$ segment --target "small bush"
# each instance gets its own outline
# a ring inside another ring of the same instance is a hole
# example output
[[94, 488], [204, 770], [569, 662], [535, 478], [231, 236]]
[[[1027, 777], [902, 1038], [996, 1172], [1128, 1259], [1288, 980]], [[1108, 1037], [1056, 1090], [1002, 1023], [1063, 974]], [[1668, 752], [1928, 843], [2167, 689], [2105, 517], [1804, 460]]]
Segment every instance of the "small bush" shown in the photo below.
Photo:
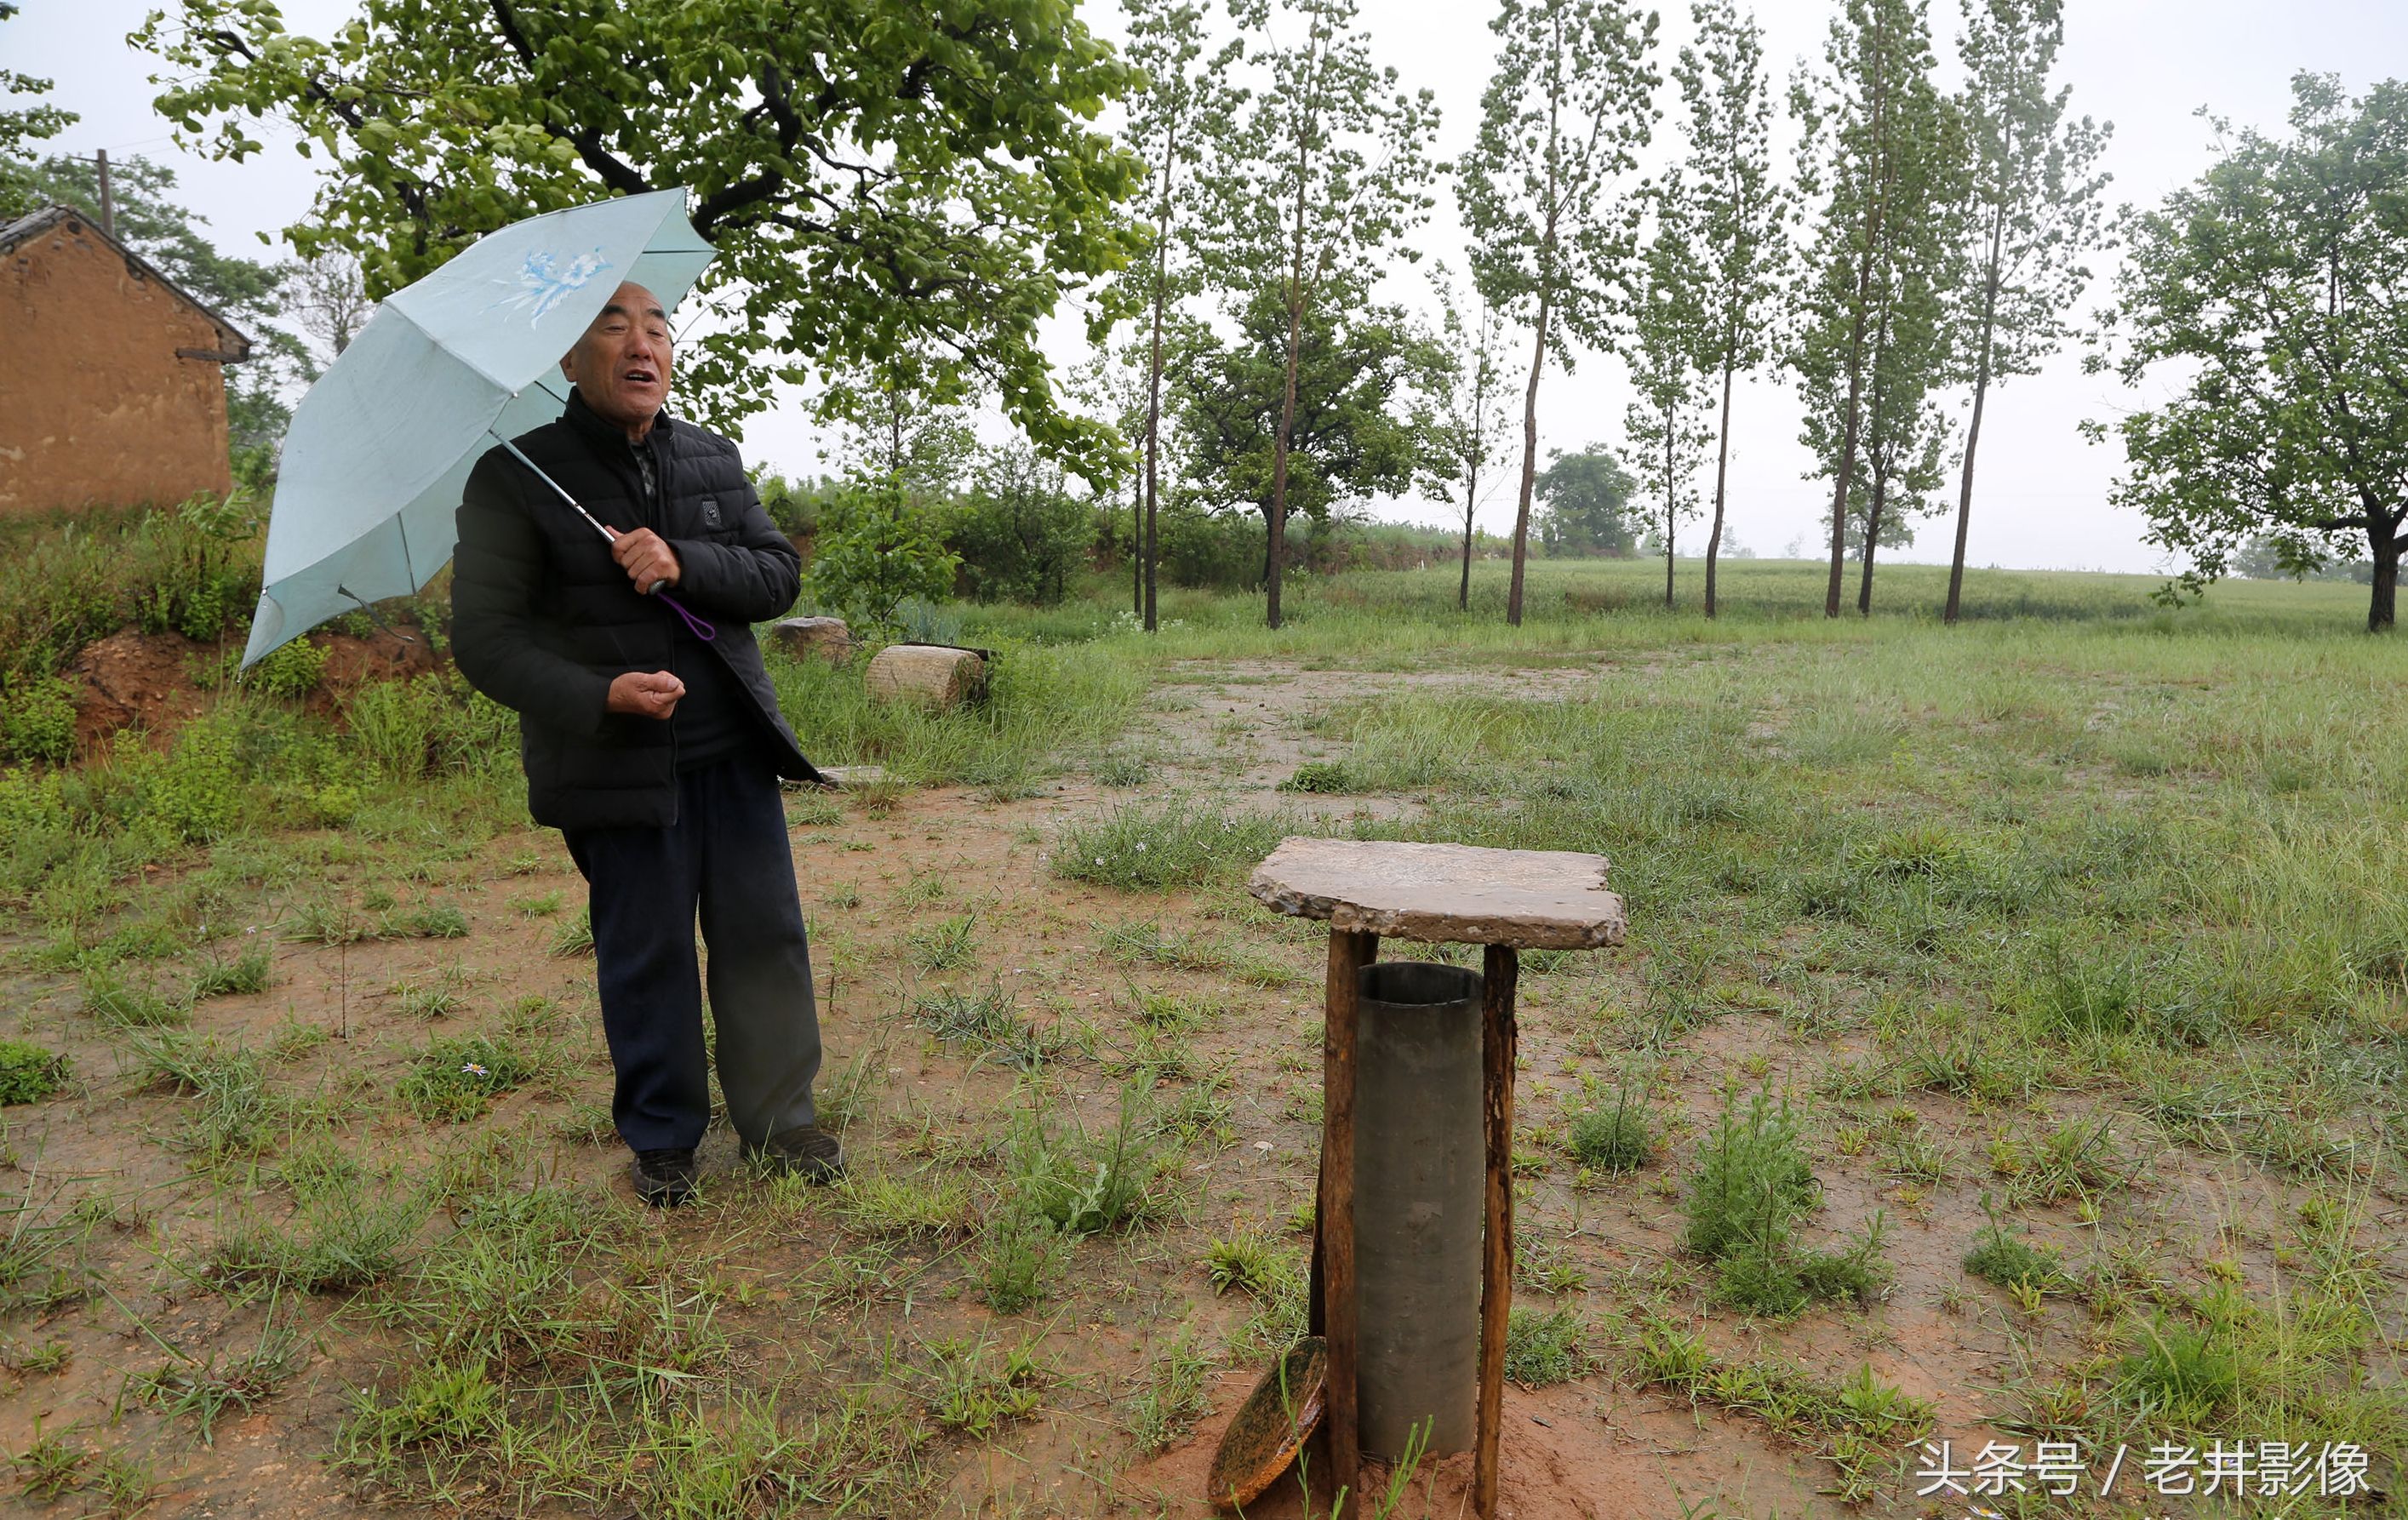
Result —
[[951, 1340], [932, 1343], [930, 1412], [939, 1424], [981, 1440], [994, 1433], [999, 1427], [1034, 1412], [1039, 1406], [1038, 1388], [1047, 1373], [1027, 1344], [1007, 1349], [997, 1357], [991, 1342]]
[[0, 1040], [0, 1106], [32, 1103], [49, 1097], [67, 1084], [69, 1071], [67, 1057], [22, 1041]]
[[817, 603], [845, 612], [859, 627], [897, 628], [896, 609], [907, 597], [939, 598], [951, 595], [958, 559], [939, 542], [933, 519], [914, 504], [899, 480], [849, 482], [822, 503], [808, 584]]
[[398, 782], [415, 781], [428, 773], [443, 718], [443, 687], [439, 676], [423, 675], [410, 680], [372, 683], [357, 689], [344, 709], [351, 744], [385, 780]]
[[428, 1448], [457, 1450], [474, 1446], [493, 1436], [506, 1415], [502, 1389], [488, 1377], [484, 1359], [477, 1356], [453, 1363], [440, 1358], [412, 1369], [401, 1387], [388, 1397], [366, 1387], [355, 1392], [351, 1408], [337, 1436], [337, 1453], [341, 1461], [366, 1470], [383, 1470], [399, 1454]]
[[908, 956], [914, 966], [928, 972], [957, 969], [969, 964], [976, 955], [975, 914], [964, 914], [951, 917], [934, 925], [911, 930], [905, 937]]
[[944, 529], [947, 546], [957, 553], [968, 595], [982, 602], [1007, 600], [1040, 606], [1060, 604], [1094, 542], [1094, 519], [1088, 504], [1068, 493], [1062, 472], [1023, 445], [986, 454], [968, 492], [955, 501]]
[[270, 697], [299, 698], [318, 689], [323, 679], [327, 659], [326, 648], [299, 638], [272, 650], [242, 676], [251, 687]]
[[64, 763], [72, 757], [75, 738], [75, 687], [64, 680], [46, 675], [0, 676], [0, 760]]
[[1025, 1198], [1016, 1198], [994, 1212], [980, 1241], [979, 1278], [988, 1304], [998, 1313], [1018, 1313], [1042, 1301], [1069, 1260], [1071, 1242], [1039, 1208], [1030, 1206]]
[[1612, 1106], [1582, 1112], [1571, 1121], [1566, 1137], [1569, 1147], [1584, 1167], [1617, 1174], [1644, 1165], [1652, 1156], [1655, 1140], [1642, 1104], [1633, 1104], [1627, 1090], [1619, 1091]]
[[1149, 1217], [1157, 1206], [1151, 1194], [1157, 1175], [1156, 1129], [1150, 1122], [1144, 1090], [1134, 1084], [1123, 1090], [1117, 1122], [1110, 1132], [1095, 1136], [1075, 1126], [1058, 1133], [1048, 1126], [1040, 1111], [1031, 1107], [1016, 1115], [1008, 1146], [1008, 1168], [1014, 1185], [1060, 1230], [1072, 1237], [1099, 1233]]
[[2042, 1290], [2058, 1286], [2067, 1281], [2060, 1255], [2056, 1251], [2033, 1245], [2026, 1235], [2009, 1233], [1994, 1211], [1987, 1227], [1963, 1259], [1964, 1268], [1973, 1275], [2001, 1287]]
[[2239, 1388], [2239, 1365], [2230, 1351], [2220, 1345], [2214, 1332], [2187, 1326], [2171, 1325], [2161, 1319], [2143, 1329], [2142, 1345], [2124, 1359], [2117, 1386], [2119, 1397], [2147, 1414], [2185, 1427], [2200, 1427], [2230, 1404]]
[[1209, 1242], [1201, 1264], [1216, 1296], [1233, 1289], [1254, 1294], [1268, 1291], [1283, 1265], [1277, 1249], [1260, 1234], [1243, 1230], [1226, 1239], [1214, 1239]]
[[1799, 1145], [1799, 1126], [1788, 1102], [1759, 1091], [1742, 1112], [1735, 1090], [1726, 1094], [1723, 1114], [1702, 1154], [1688, 1201], [1689, 1223], [1683, 1243], [1716, 1263], [1716, 1298], [1750, 1313], [1781, 1317], [1797, 1312], [1815, 1300], [1868, 1296], [1885, 1278], [1878, 1255], [1885, 1225], [1877, 1213], [1862, 1239], [1843, 1252], [1806, 1252], [1795, 1243], [1795, 1221], [1814, 1203], [1820, 1192]]
[[194, 1003], [214, 996], [254, 994], [263, 991], [268, 983], [270, 973], [270, 954], [265, 944], [253, 944], [231, 961], [211, 961], [195, 974], [190, 989], [191, 998]]
[[185, 727], [164, 758], [146, 755], [136, 762], [137, 790], [142, 808], [181, 839], [198, 843], [229, 832], [239, 815], [244, 793], [239, 758], [241, 738], [239, 709], [224, 706]]
[[1799, 1143], [1799, 1126], [1786, 1097], [1776, 1101], [1769, 1092], [1757, 1092], [1742, 1112], [1735, 1091], [1729, 1091], [1714, 1132], [1702, 1152], [1687, 1201], [1688, 1224], [1682, 1241], [1687, 1250], [1718, 1261], [1753, 1237], [1773, 1243], [1785, 1240], [1793, 1219], [1814, 1202], [1818, 1189]]
[[1356, 789], [1343, 762], [1310, 762], [1300, 766], [1279, 788], [1283, 791], [1307, 794], [1346, 794]]
[[147, 632], [177, 631], [197, 641], [209, 641], [255, 603], [261, 582], [256, 552], [247, 547], [260, 526], [248, 494], [238, 491], [222, 498], [196, 495], [171, 512], [146, 516], [136, 534], [145, 543], [151, 581], [134, 593], [136, 621]]

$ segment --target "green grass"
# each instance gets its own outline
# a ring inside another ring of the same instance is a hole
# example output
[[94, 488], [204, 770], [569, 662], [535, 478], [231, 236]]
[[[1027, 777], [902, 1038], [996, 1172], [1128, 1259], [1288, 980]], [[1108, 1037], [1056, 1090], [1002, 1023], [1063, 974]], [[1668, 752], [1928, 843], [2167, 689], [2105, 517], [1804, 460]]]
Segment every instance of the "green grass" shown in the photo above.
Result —
[[[1254, 1369], [1304, 1332], [1322, 933], [1265, 916], [1242, 893], [1246, 870], [1292, 829], [1604, 853], [1632, 917], [1625, 948], [1525, 955], [1520, 1201], [1512, 1375], [1606, 1398], [1605, 1356], [1655, 1398], [1695, 1401], [1750, 1471], [1798, 1474], [1750, 1513], [1894, 1498], [1901, 1456], [1936, 1427], [2087, 1442], [2268, 1438], [2408, 1452], [2386, 1200], [2401, 1190], [2408, 929], [2395, 863], [2408, 801], [2397, 732], [2398, 642], [2361, 635], [2358, 587], [2234, 585], [2179, 613], [2149, 605], [2147, 579], [1974, 573], [1970, 629], [1937, 625], [1935, 571], [1885, 568], [1875, 619], [1821, 620], [1817, 566], [1727, 564], [1723, 619], [1656, 609], [1659, 566], [1537, 562], [1525, 627], [1501, 623], [1502, 565], [1481, 563], [1466, 619], [1446, 569], [1304, 579], [1274, 632], [1253, 599], [1169, 590], [1160, 636], [1115, 626], [1125, 589], [1097, 582], [1060, 609], [960, 609], [966, 638], [1001, 651], [993, 701], [947, 715], [869, 704], [853, 667], [772, 666], [814, 757], [886, 766], [897, 782], [874, 794], [789, 798], [805, 879], [832, 1001], [822, 1111], [845, 1122], [853, 1179], [832, 1190], [713, 1169], [695, 1209], [654, 1217], [626, 1199], [590, 1002], [590, 936], [552, 845], [526, 829], [510, 724], [446, 677], [337, 700], [332, 717], [255, 688], [208, 689], [204, 720], [165, 744], [59, 769], [21, 750], [0, 776], [0, 885], [26, 990], [14, 1037], [75, 1056], [75, 1082], [0, 1133], [0, 1288], [26, 1476], [59, 1488], [58, 1513], [131, 1512], [164, 1490], [125, 1451], [174, 1453], [251, 1410], [302, 1432], [358, 1501], [450, 1513], [935, 1513], [954, 1502], [1102, 1513], [1127, 1461], [1188, 1438], [1218, 1369]], [[1923, 1402], [1879, 1377], [1934, 1302], [2003, 1354]], [[1277, 728], [1177, 700], [1301, 673], [1322, 694]], [[107, 1425], [30, 1427], [39, 1402], [109, 1368], [130, 1379]], [[1271, 737], [1304, 746], [1286, 794], [1241, 796], [1229, 757]], [[137, 1150], [115, 1182], [56, 1150], [61, 1121]], [[1075, 1437], [1055, 1494], [1035, 1498], [1021, 1443], [1044, 1427]], [[1009, 889], [964, 876], [950, 831], [991, 828]], [[172, 1351], [132, 1341], [103, 1289], [140, 1313], [167, 1294]], [[334, 1360], [282, 1375], [262, 1313]], [[1010, 802], [1075, 771], [1061, 801]], [[1891, 1217], [1922, 1247], [1884, 1254]]]
[[542, 1068], [538, 1058], [505, 1037], [476, 1036], [437, 1038], [414, 1058], [396, 1093], [405, 1107], [427, 1122], [460, 1123], [481, 1115], [494, 1098], [514, 1090], [535, 1078]]
[[1054, 872], [1060, 877], [1133, 891], [1156, 890], [1226, 879], [1258, 864], [1291, 828], [1276, 818], [1224, 810], [1196, 799], [1126, 803], [1101, 816], [1064, 825], [1049, 855]]
[[62, 1090], [69, 1080], [69, 1062], [64, 1055], [24, 1041], [0, 1040], [0, 1106], [36, 1103]]

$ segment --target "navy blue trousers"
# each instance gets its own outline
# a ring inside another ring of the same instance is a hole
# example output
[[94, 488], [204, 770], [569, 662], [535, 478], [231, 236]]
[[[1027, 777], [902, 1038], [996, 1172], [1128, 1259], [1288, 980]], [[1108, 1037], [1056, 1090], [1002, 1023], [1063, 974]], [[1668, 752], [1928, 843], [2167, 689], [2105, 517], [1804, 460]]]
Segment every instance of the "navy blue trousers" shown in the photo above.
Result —
[[616, 1075], [613, 1117], [620, 1135], [634, 1151], [695, 1148], [708, 1126], [710, 1104], [695, 933], [697, 919], [708, 952], [709, 999], [716, 1029], [718, 1068], [729, 1119], [747, 1149], [759, 1147], [774, 1135], [816, 1121], [810, 1091], [822, 1056], [807, 941], [777, 778], [758, 755], [749, 752], [680, 775], [679, 822], [667, 827], [579, 830], [566, 834], [567, 848], [587, 881], [602, 1018]]

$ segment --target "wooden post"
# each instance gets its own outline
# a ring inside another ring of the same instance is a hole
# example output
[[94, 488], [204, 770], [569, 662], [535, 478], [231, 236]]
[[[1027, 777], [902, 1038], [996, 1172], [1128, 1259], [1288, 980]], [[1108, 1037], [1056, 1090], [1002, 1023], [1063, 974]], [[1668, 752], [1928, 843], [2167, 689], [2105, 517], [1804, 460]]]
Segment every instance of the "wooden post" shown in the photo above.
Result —
[[1324, 1130], [1319, 1197], [1316, 1206], [1321, 1315], [1327, 1354], [1326, 1426], [1333, 1492], [1356, 1493], [1359, 1473], [1359, 1428], [1357, 1421], [1357, 1319], [1354, 1194], [1355, 1051], [1359, 972], [1376, 959], [1377, 935], [1333, 929], [1329, 940], [1325, 1004]]
[[1515, 993], [1519, 961], [1513, 947], [1491, 944], [1484, 952], [1484, 1111], [1485, 1149], [1485, 1206], [1473, 1503], [1479, 1520], [1496, 1520], [1498, 1495], [1502, 1384], [1513, 1262], [1513, 1226], [1512, 1194], [1512, 1100], [1516, 1047]]

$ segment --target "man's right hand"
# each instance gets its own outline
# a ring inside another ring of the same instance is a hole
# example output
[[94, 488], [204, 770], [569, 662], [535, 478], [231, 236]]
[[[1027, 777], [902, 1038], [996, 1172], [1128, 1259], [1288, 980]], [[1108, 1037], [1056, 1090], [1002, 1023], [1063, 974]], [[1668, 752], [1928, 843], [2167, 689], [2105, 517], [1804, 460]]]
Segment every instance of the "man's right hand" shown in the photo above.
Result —
[[606, 705], [609, 712], [666, 720], [671, 717], [677, 704], [686, 690], [677, 676], [666, 671], [646, 672], [627, 671], [616, 677], [609, 687]]

